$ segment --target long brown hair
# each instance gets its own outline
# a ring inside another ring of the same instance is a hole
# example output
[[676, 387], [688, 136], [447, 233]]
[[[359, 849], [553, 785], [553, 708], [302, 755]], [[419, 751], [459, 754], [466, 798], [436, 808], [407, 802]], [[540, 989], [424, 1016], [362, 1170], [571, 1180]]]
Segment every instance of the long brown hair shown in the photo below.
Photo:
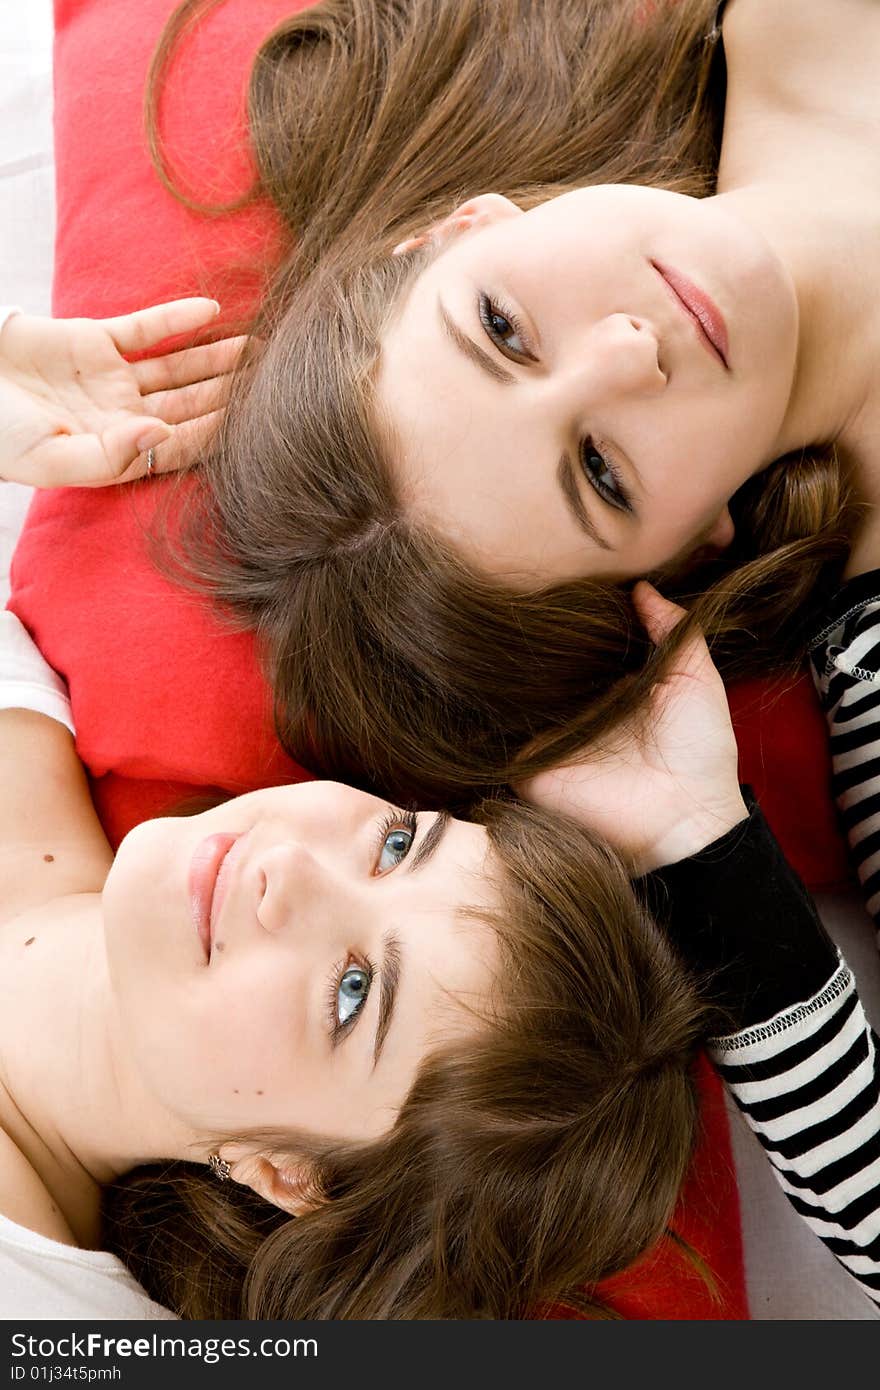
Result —
[[[640, 706], [682, 631], [662, 651], [652, 652], [632, 611], [627, 586], [587, 580], [517, 592], [473, 571], [443, 540], [406, 515], [398, 501], [375, 413], [373, 386], [382, 328], [429, 252], [391, 258], [390, 249], [470, 194], [493, 188], [527, 206], [586, 183], [643, 182], [701, 196], [712, 190], [719, 137], [721, 95], [705, 42], [714, 0], [677, 0], [651, 6], [627, 0], [325, 0], [286, 22], [263, 44], [251, 76], [248, 111], [261, 191], [278, 205], [295, 246], [277, 274], [255, 330], [267, 348], [242, 378], [182, 529], [187, 565], [237, 620], [258, 630], [275, 694], [281, 742], [316, 772], [426, 805], [466, 803], [477, 794], [570, 756]], [[778, 462], [733, 499], [738, 539], [723, 560], [686, 582], [667, 575], [666, 591], [689, 605], [725, 675], [735, 676], [799, 658], [811, 596], [844, 549], [839, 473], [826, 452]], [[186, 0], [156, 54], [148, 96], [149, 123], [164, 179], [174, 179], [157, 131], [156, 108], [175, 41], [205, 6]]]
[[692, 1152], [697, 1110], [691, 1063], [699, 1039], [716, 1024], [663, 934], [639, 905], [622, 864], [571, 821], [497, 800], [478, 809], [494, 851], [499, 904], [492, 912], [467, 913], [488, 923], [499, 937], [501, 960], [490, 1005], [469, 1040], [441, 1047], [425, 1060], [390, 1133], [374, 1142], [332, 1145], [289, 1136], [260, 1136], [312, 1159], [318, 1203], [308, 1215], [292, 1219], [231, 1182], [220, 1186], [195, 1164], [136, 1170], [106, 1195], [106, 1238], [153, 1297], [186, 1318], [306, 1318], [519, 1317], [557, 1300], [601, 1317], [593, 1287], [664, 1236]]

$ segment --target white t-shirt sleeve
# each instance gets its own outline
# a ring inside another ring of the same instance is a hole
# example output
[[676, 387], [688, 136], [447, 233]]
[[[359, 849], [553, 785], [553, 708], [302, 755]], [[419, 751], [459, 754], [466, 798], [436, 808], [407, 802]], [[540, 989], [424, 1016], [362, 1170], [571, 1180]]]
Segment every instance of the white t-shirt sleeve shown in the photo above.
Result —
[[55, 719], [75, 734], [70, 700], [65, 683], [44, 659], [26, 629], [11, 611], [0, 612], [0, 709], [27, 709]]
[[121, 1261], [109, 1253], [69, 1247], [31, 1231], [0, 1215], [0, 1320], [173, 1320], [176, 1315], [150, 1299]]

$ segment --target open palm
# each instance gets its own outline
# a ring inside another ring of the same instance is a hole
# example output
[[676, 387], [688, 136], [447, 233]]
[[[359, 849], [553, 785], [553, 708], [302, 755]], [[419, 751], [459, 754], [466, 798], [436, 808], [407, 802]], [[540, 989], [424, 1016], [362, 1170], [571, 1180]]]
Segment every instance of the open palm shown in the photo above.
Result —
[[[737, 778], [738, 756], [725, 691], [703, 638], [697, 633], [684, 642], [664, 680], [655, 687], [639, 727], [616, 729], [602, 747], [587, 750], [583, 760], [540, 774], [519, 789], [524, 796], [546, 808], [568, 813], [604, 837], [641, 873], [696, 853], [738, 823], [746, 813]], [[634, 588], [634, 601], [651, 639], [659, 643], [684, 615], [682, 610], [664, 599], [644, 581]]]
[[97, 486], [133, 479], [147, 470], [146, 451], [154, 446], [156, 471], [169, 471], [194, 463], [220, 421], [231, 373], [245, 339], [233, 338], [131, 363], [122, 355], [147, 351], [167, 338], [197, 330], [215, 319], [218, 306], [209, 299], [191, 298], [104, 320], [46, 318], [22, 314], [13, 315], [0, 332], [0, 478], [40, 487]]

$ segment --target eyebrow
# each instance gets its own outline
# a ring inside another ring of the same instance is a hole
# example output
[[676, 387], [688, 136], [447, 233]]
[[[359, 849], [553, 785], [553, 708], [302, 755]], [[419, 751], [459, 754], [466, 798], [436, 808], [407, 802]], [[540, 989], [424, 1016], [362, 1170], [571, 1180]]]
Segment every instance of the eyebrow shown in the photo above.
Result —
[[387, 932], [383, 939], [383, 955], [380, 973], [380, 997], [373, 1051], [373, 1070], [378, 1063], [392, 1020], [400, 982], [401, 964], [401, 948], [399, 938], [392, 932]]
[[609, 551], [614, 548], [599, 534], [584, 505], [577, 483], [570, 455], [564, 451], [558, 462], [556, 473], [558, 482], [569, 509], [580, 529], [603, 550]]
[[440, 810], [427, 831], [406, 861], [407, 873], [415, 873], [425, 865], [436, 851], [450, 823], [452, 818], [449, 812]]
[[[401, 942], [395, 933], [387, 932], [383, 939], [383, 957], [380, 973], [380, 997], [373, 1053], [373, 1069], [377, 1064], [391, 1024], [400, 981], [401, 967]], [[416, 848], [407, 859], [406, 868], [409, 873], [418, 871], [436, 851], [452, 819], [449, 812], [440, 810]]]
[[457, 325], [449, 315], [443, 303], [438, 298], [438, 308], [442, 324], [447, 335], [460, 351], [496, 382], [506, 385], [516, 384], [517, 379], [514, 374], [502, 366], [500, 362], [468, 337]]

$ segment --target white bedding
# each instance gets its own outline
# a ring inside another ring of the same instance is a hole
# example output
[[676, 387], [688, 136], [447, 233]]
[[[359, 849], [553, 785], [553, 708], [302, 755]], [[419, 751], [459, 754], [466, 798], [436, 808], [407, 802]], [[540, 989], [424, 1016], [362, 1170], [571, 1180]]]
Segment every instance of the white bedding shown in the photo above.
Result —
[[[0, 3], [0, 303], [14, 303], [32, 312], [50, 313], [55, 217], [52, 124], [52, 0], [27, 0], [26, 4]], [[29, 501], [30, 489], [4, 483], [0, 492], [0, 600], [4, 605], [8, 594], [7, 572], [14, 543]]]

